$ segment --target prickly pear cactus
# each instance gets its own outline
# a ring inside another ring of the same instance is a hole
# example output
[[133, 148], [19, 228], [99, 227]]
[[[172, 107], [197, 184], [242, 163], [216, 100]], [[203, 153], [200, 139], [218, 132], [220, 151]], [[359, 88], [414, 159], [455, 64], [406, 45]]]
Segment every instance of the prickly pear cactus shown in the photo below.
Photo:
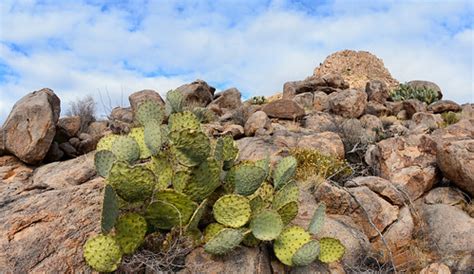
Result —
[[214, 217], [218, 222], [226, 226], [234, 228], [238, 228], [243, 226], [248, 222], [251, 215], [251, 209], [249, 201], [246, 197], [243, 196], [230, 194], [231, 195], [225, 195], [218, 199], [215, 203], [213, 207], [213, 211]]
[[314, 213], [313, 217], [309, 225], [308, 230], [311, 234], [316, 235], [322, 228], [324, 226], [325, 218], [326, 205], [324, 203], [320, 203], [316, 209]]
[[101, 226], [102, 232], [106, 234], [110, 232], [110, 230], [114, 227], [117, 218], [119, 214], [119, 208], [118, 199], [116, 194], [114, 190], [110, 185], [106, 185], [104, 189], [104, 194], [102, 211], [101, 218]]
[[236, 193], [245, 196], [253, 194], [260, 186], [263, 182], [266, 176], [265, 170], [261, 168], [249, 163], [245, 163], [237, 166], [235, 170], [234, 184]]
[[274, 250], [275, 254], [280, 261], [284, 264], [289, 266], [293, 266], [293, 257], [300, 247], [307, 243], [311, 240], [310, 234], [300, 227], [296, 226], [292, 226], [285, 229], [275, 241], [274, 244]]
[[327, 263], [334, 262], [340, 260], [343, 256], [345, 252], [345, 248], [338, 239], [326, 237], [325, 238], [321, 238], [319, 241], [320, 249], [319, 257], [318, 257], [321, 262]]
[[216, 255], [223, 255], [234, 249], [236, 247], [241, 243], [245, 235], [238, 229], [225, 228], [220, 231], [206, 243], [204, 247], [205, 251], [211, 254]]
[[142, 127], [137, 127], [131, 129], [128, 136], [132, 137], [137, 143], [139, 147], [140, 153], [140, 159], [146, 159], [150, 157], [151, 157], [152, 153], [151, 152], [148, 148], [145, 142], [145, 129]]
[[292, 258], [292, 261], [293, 265], [298, 266], [303, 266], [308, 265], [317, 259], [317, 258], [319, 254], [319, 244], [317, 241], [311, 240], [300, 247], [295, 253]]
[[128, 136], [118, 136], [113, 143], [112, 146], [111, 150], [118, 160], [125, 161], [129, 163], [133, 163], [140, 158], [140, 149], [138, 144], [132, 137]]
[[274, 185], [275, 189], [279, 189], [289, 182], [289, 181], [294, 175], [296, 171], [297, 164], [297, 160], [292, 156], [288, 156], [288, 157], [283, 158], [277, 165], [274, 171], [273, 177]]
[[166, 109], [166, 113], [169, 117], [169, 115], [175, 113], [182, 112], [184, 107], [184, 97], [180, 91], [176, 90], [171, 90], [167, 92], [165, 104]]
[[268, 241], [276, 239], [279, 236], [283, 229], [283, 222], [280, 216], [276, 211], [272, 210], [266, 210], [253, 217], [250, 223], [250, 228], [255, 238], [261, 240]]
[[99, 235], [92, 238], [88, 239], [84, 246], [83, 250], [83, 254], [87, 264], [97, 271], [100, 272], [111, 272], [115, 271], [118, 267], [121, 261], [122, 254], [119, 246], [114, 237], [110, 236], [103, 235]]
[[97, 144], [96, 149], [97, 151], [106, 150], [112, 150], [112, 146], [114, 142], [119, 136], [120, 135], [111, 134], [109, 134], [101, 138]]
[[114, 163], [111, 169], [107, 180], [121, 198], [129, 202], [143, 201], [151, 197], [156, 184], [155, 176], [151, 171], [143, 166], [130, 166], [124, 162], [119, 161]]
[[184, 129], [179, 131], [171, 131], [169, 136], [170, 138], [172, 152], [176, 157], [179, 163], [185, 166], [191, 167], [198, 165], [206, 159], [207, 159], [210, 153], [210, 142], [207, 136], [202, 132], [194, 130], [188, 130]]
[[146, 212], [145, 217], [148, 221], [150, 223], [156, 227], [162, 229], [170, 229], [177, 226], [182, 226], [186, 225], [197, 208], [199, 206], [187, 196], [173, 190], [163, 190], [165, 191], [160, 191], [154, 195], [154, 202], [149, 205]]
[[219, 163], [214, 159], [210, 158], [202, 162], [199, 166], [191, 168], [190, 176], [188, 181], [184, 187], [182, 192], [186, 194], [193, 200], [199, 202], [203, 200], [208, 197], [212, 193], [220, 186], [220, 171], [221, 171]]
[[94, 158], [95, 167], [98, 175], [104, 177], [108, 177], [109, 172], [114, 162], [117, 160], [115, 156], [111, 151], [107, 150], [100, 150], [95, 153]]
[[198, 119], [193, 113], [188, 111], [184, 111], [184, 112], [175, 113], [171, 115], [170, 115], [168, 123], [169, 130], [171, 131], [188, 129], [189, 130], [193, 130], [200, 131], [201, 127], [200, 123]]
[[161, 124], [163, 120], [165, 115], [164, 110], [162, 106], [156, 102], [151, 100], [148, 100], [143, 102], [139, 105], [137, 110], [135, 114], [135, 119], [142, 125], [146, 127], [149, 123], [156, 123]]
[[145, 218], [138, 214], [134, 213], [128, 213], [123, 215], [117, 220], [117, 224], [115, 225], [116, 233], [116, 240], [124, 254], [132, 254], [144, 241], [147, 230], [147, 224]]
[[204, 231], [204, 242], [208, 242], [210, 240], [218, 233], [225, 228], [225, 226], [219, 223], [212, 223], [208, 225], [207, 226]]
[[162, 135], [160, 124], [158, 122], [152, 121], [154, 122], [148, 122], [148, 123], [144, 130], [144, 141], [147, 148], [151, 153], [153, 155], [157, 155], [161, 150], [163, 144], [163, 140]]

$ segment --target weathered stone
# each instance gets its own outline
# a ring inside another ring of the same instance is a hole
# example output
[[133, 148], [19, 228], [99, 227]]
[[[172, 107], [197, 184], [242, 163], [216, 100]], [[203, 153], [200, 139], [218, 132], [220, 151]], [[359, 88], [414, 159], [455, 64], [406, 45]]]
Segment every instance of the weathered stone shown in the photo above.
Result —
[[122, 107], [116, 107], [112, 109], [109, 119], [113, 121], [118, 121], [130, 124], [133, 123], [133, 112], [131, 108], [129, 107], [126, 108]]
[[264, 106], [262, 110], [264, 112], [271, 118], [288, 119], [296, 119], [300, 118], [305, 115], [304, 109], [299, 106], [298, 104], [291, 100], [285, 99], [280, 99], [282, 100], [277, 100], [269, 103]]
[[79, 116], [70, 116], [68, 117], [64, 117], [59, 119], [57, 126], [57, 130], [62, 131], [66, 134], [67, 137], [72, 137], [76, 136], [81, 128], [81, 117]]
[[242, 104], [241, 99], [241, 94], [239, 90], [235, 88], [231, 88], [224, 91], [218, 93], [214, 96], [214, 100], [212, 101], [208, 107], [217, 106], [222, 109], [235, 109], [239, 108]]
[[304, 117], [303, 122], [304, 127], [315, 131], [316, 132], [332, 131], [336, 131], [337, 127], [332, 118], [330, 114], [323, 112], [315, 112], [311, 114]]
[[241, 247], [227, 255], [223, 256], [213, 256], [205, 252], [203, 248], [201, 247], [194, 249], [186, 258], [185, 269], [179, 272], [183, 274], [194, 273], [198, 274], [211, 273], [229, 273], [244, 274], [248, 273], [271, 274], [272, 272], [268, 255], [264, 248], [251, 248]]
[[411, 119], [411, 118], [414, 114], [418, 112], [422, 112], [426, 111], [426, 103], [420, 101], [415, 99], [411, 99], [403, 101], [403, 108], [406, 112], [407, 117], [405, 118], [407, 119]]
[[380, 177], [374, 176], [368, 176], [364, 177], [360, 176], [362, 177], [357, 177], [352, 179], [346, 183], [346, 187], [352, 187], [365, 186], [382, 197], [387, 200], [392, 204], [399, 205], [399, 206], [403, 205], [405, 200], [402, 192], [401, 192], [389, 181]]
[[368, 82], [367, 83], [365, 89], [366, 92], [368, 96], [368, 100], [370, 101], [374, 101], [382, 104], [386, 101], [389, 96], [389, 91], [387, 86], [384, 81], [377, 80], [373, 80]]
[[442, 93], [440, 87], [436, 84], [432, 82], [428, 81], [418, 80], [412, 80], [407, 83], [408, 86], [413, 88], [418, 89], [422, 88], [431, 89], [437, 92], [438, 96], [437, 97], [438, 100], [442, 99], [443, 94]]
[[59, 144], [59, 148], [63, 151], [65, 155], [71, 158], [77, 157], [78, 155], [78, 153], [75, 147], [73, 146], [68, 142], [64, 142], [64, 143]]
[[390, 110], [391, 115], [397, 115], [402, 109], [403, 111], [403, 103], [404, 102], [400, 101], [393, 102], [388, 101], [383, 104]]
[[449, 187], [438, 187], [433, 189], [425, 196], [424, 197], [424, 202], [427, 204], [441, 204], [454, 205], [459, 204], [464, 201], [465, 201], [465, 199], [462, 193], [457, 189]]
[[266, 113], [262, 111], [258, 111], [254, 113], [253, 113], [246, 122], [245, 124], [244, 131], [246, 136], [253, 136], [257, 130], [262, 129], [266, 131], [270, 131], [271, 129], [271, 122]]
[[98, 140], [102, 137], [104, 136], [108, 129], [108, 125], [106, 121], [95, 121], [97, 122], [92, 122], [89, 126], [86, 132], [92, 136], [94, 140]]
[[331, 112], [344, 117], [349, 118], [356, 118], [360, 117], [363, 113], [367, 104], [367, 95], [365, 92], [351, 89], [352, 90], [344, 90], [339, 92], [333, 93], [329, 95], [329, 103]]
[[154, 90], [145, 89], [145, 90], [138, 91], [133, 93], [129, 96], [129, 100], [132, 112], [135, 113], [139, 105], [144, 101], [150, 100], [164, 106], [164, 101], [160, 95], [159, 93]]
[[215, 88], [208, 85], [205, 81], [201, 80], [197, 80], [191, 83], [183, 85], [177, 88], [176, 90], [182, 93], [184, 97], [184, 101], [186, 106], [195, 106], [206, 107], [212, 100], [214, 96]]
[[230, 134], [235, 140], [244, 136], [244, 129], [243, 127], [239, 125], [232, 124], [230, 125], [225, 125], [223, 128], [223, 130], [222, 135], [226, 135]]
[[453, 101], [449, 100], [439, 100], [429, 105], [427, 108], [428, 111], [432, 111], [434, 113], [440, 113], [444, 112], [449, 111], [457, 112], [462, 110], [461, 106]]
[[58, 161], [64, 156], [64, 152], [60, 149], [58, 144], [57, 142], [53, 142], [51, 145], [49, 150], [45, 158], [45, 161], [49, 162], [53, 162]]
[[422, 133], [429, 132], [438, 128], [443, 122], [443, 120], [440, 115], [436, 114], [429, 113], [423, 112], [418, 112], [413, 115], [412, 118], [413, 123], [411, 124], [409, 128], [411, 133], [414, 134], [418, 134]]
[[382, 104], [375, 101], [369, 101], [365, 109], [364, 113], [374, 115], [379, 117], [382, 116], [387, 116], [391, 114], [390, 110]]
[[420, 274], [451, 274], [449, 267], [442, 263], [433, 263], [428, 266], [424, 268], [420, 271]]
[[329, 99], [327, 94], [323, 92], [315, 92], [313, 95], [313, 106], [314, 110], [319, 111], [324, 111], [329, 109]]
[[[331, 155], [337, 157], [341, 159], [344, 158], [344, 145], [339, 135], [333, 132], [322, 132], [320, 133], [315, 133], [301, 136], [296, 138], [297, 142], [296, 141], [295, 147], [302, 148], [313, 149], [327, 155]], [[277, 142], [277, 139], [274, 140]]]
[[298, 81], [288, 82], [284, 84], [283, 91], [283, 99], [291, 99], [298, 94], [309, 92], [313, 93], [320, 91], [327, 93], [327, 94], [338, 91], [342, 89], [346, 89], [350, 87], [349, 86], [340, 75], [336, 74], [329, 73], [318, 77], [312, 76], [302, 81]]
[[6, 150], [13, 154], [23, 161], [30, 164], [36, 164], [42, 161], [46, 155], [56, 133], [56, 125], [58, 121], [60, 113], [60, 100], [51, 89], [43, 89], [29, 94], [25, 96], [16, 103], [3, 126], [3, 137]]
[[309, 110], [313, 108], [313, 97], [314, 99], [313, 93], [307, 92], [306, 93], [302, 93], [295, 96], [292, 100], [297, 103], [300, 107], [306, 110]]

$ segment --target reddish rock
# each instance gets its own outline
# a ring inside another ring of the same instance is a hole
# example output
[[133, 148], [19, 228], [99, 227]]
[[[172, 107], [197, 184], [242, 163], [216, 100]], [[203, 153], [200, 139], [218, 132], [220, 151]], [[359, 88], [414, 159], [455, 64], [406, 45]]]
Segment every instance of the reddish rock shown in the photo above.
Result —
[[363, 113], [367, 104], [367, 95], [364, 91], [353, 90], [345, 90], [338, 92], [333, 93], [329, 95], [329, 103], [331, 112], [346, 118], [356, 118], [360, 117]]
[[457, 112], [462, 110], [461, 106], [453, 101], [447, 100], [440, 100], [430, 104], [427, 108], [427, 110], [431, 111], [434, 113], [440, 113], [444, 112], [449, 111]]
[[304, 110], [298, 104], [291, 100], [285, 99], [281, 99], [269, 103], [263, 107], [262, 111], [266, 113], [269, 117], [273, 118], [286, 119], [296, 119], [300, 118], [305, 115]]

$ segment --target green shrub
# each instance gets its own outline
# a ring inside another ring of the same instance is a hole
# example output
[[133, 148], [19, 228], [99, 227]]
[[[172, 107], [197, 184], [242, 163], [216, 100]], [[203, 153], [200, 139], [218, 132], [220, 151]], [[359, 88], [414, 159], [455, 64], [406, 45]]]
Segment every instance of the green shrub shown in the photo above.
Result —
[[267, 103], [267, 98], [266, 100], [265, 96], [255, 96], [251, 98], [250, 101], [252, 104], [261, 105]]
[[451, 111], [447, 111], [449, 112], [444, 112], [441, 114], [443, 121], [443, 127], [453, 124], [457, 123], [460, 119], [459, 114]]
[[402, 101], [410, 99], [416, 99], [420, 101], [424, 102], [428, 105], [438, 100], [438, 95], [437, 91], [425, 87], [421, 87], [415, 88], [406, 84], [400, 84], [398, 88], [394, 89], [390, 94], [390, 98], [394, 101]]
[[[297, 159], [291, 156], [284, 158], [272, 169], [268, 159], [236, 163], [238, 149], [232, 137], [226, 136], [213, 141], [206, 136], [196, 115], [188, 111], [180, 112], [174, 107], [167, 107], [169, 114], [168, 125], [162, 125], [165, 110], [159, 105], [147, 100], [138, 107], [136, 116], [141, 129], [133, 131], [134, 135], [122, 136], [109, 135], [103, 138], [95, 157], [97, 172], [106, 179], [102, 216], [102, 233], [89, 239], [85, 247], [86, 262], [97, 271], [110, 272], [117, 270], [125, 253], [129, 256], [144, 249], [160, 254], [168, 254], [174, 238], [188, 238], [195, 246], [204, 245], [205, 251], [214, 255], [226, 254], [241, 244], [255, 245], [262, 241], [273, 241], [276, 256], [286, 265], [306, 265], [318, 258], [325, 262], [339, 260], [343, 255], [345, 248], [337, 239], [322, 239], [321, 246], [309, 233], [316, 234], [322, 219], [321, 210], [317, 211], [308, 232], [302, 228], [288, 225], [297, 216], [299, 190], [293, 179], [297, 169]], [[158, 271], [178, 269], [153, 269]]]

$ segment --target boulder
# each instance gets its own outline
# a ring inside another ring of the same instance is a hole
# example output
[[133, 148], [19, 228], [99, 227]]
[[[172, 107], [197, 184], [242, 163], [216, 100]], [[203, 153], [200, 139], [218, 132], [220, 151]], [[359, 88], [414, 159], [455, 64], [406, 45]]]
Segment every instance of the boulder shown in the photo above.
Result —
[[113, 108], [109, 117], [110, 120], [114, 121], [118, 121], [123, 122], [129, 124], [133, 123], [134, 119], [133, 112], [132, 108], [128, 107], [116, 107], [114, 108]]
[[90, 273], [90, 268], [86, 265], [82, 256], [82, 247], [89, 235], [100, 233], [100, 221], [102, 195], [101, 191], [104, 185], [103, 179], [93, 177], [95, 173], [82, 171], [94, 169], [93, 162], [93, 153], [69, 161], [49, 164], [43, 167], [32, 176], [32, 170], [11, 158], [0, 158], [0, 189], [0, 234], [0, 264], [3, 272], [12, 273], [56, 273], [73, 272]]
[[132, 112], [135, 113], [138, 107], [143, 101], [150, 100], [164, 106], [165, 103], [159, 93], [154, 90], [145, 89], [145, 90], [138, 91], [133, 93], [129, 96], [129, 100]]
[[407, 83], [408, 86], [417, 89], [425, 88], [427, 89], [431, 89], [437, 92], [438, 96], [437, 97], [438, 100], [442, 99], [443, 94], [442, 93], [440, 87], [436, 84], [432, 82], [428, 81], [420, 80], [412, 80]]
[[439, 100], [429, 105], [427, 108], [428, 111], [432, 111], [434, 113], [441, 113], [449, 111], [457, 112], [462, 110], [461, 106], [453, 101], [449, 100]]
[[185, 269], [178, 273], [186, 274], [223, 273], [229, 273], [244, 274], [248, 273], [271, 274], [272, 272], [269, 259], [268, 254], [264, 247], [254, 248], [241, 247], [227, 255], [223, 256], [213, 256], [205, 252], [203, 248], [201, 247], [195, 249], [186, 257], [185, 264]]
[[404, 204], [405, 200], [402, 192], [401, 192], [389, 181], [380, 177], [374, 176], [361, 176], [354, 178], [347, 182], [345, 186], [350, 187], [356, 187], [365, 186], [382, 197], [388, 201], [392, 204], [400, 206]]
[[442, 263], [433, 263], [428, 266], [424, 268], [420, 271], [420, 274], [451, 274], [449, 267]]
[[257, 131], [258, 130], [262, 129], [266, 132], [271, 130], [271, 122], [266, 113], [262, 111], [258, 111], [254, 113], [253, 113], [246, 122], [245, 124], [244, 131], [246, 136], [254, 136]]
[[307, 92], [306, 93], [302, 93], [295, 96], [292, 100], [298, 104], [299, 106], [305, 110], [311, 110], [313, 107], [313, 97], [314, 99], [313, 93]]
[[312, 76], [302, 81], [298, 81], [288, 82], [284, 84], [283, 91], [282, 99], [291, 99], [298, 94], [309, 92], [312, 93], [319, 92], [319, 91], [327, 93], [327, 94], [338, 91], [342, 89], [346, 89], [350, 87], [349, 86], [340, 75], [331, 73], [323, 75], [316, 77], [317, 76]]
[[433, 131], [434, 130], [438, 128], [443, 122], [443, 120], [440, 115], [424, 112], [416, 112], [412, 117], [412, 123], [409, 125], [410, 133], [414, 133], [416, 134]]
[[424, 193], [432, 188], [432, 187], [439, 179], [439, 175], [436, 163], [436, 144], [430, 136], [423, 134], [418, 135], [400, 136], [385, 139], [379, 142], [374, 149], [367, 151], [366, 158], [377, 175], [392, 182], [396, 187], [407, 194], [413, 200], [419, 197]]
[[403, 101], [403, 110], [405, 110], [406, 114], [406, 119], [411, 119], [414, 114], [418, 112], [422, 112], [426, 111], [426, 103], [420, 101], [416, 99], [411, 99]]
[[379, 117], [382, 116], [386, 116], [390, 115], [391, 111], [384, 105], [378, 102], [374, 101], [369, 101], [366, 106], [364, 113], [374, 115]]
[[334, 131], [334, 133], [337, 129], [337, 127], [333, 120], [332, 116], [330, 114], [323, 112], [314, 112], [304, 117], [303, 122], [303, 126], [316, 132]]
[[222, 136], [223, 135], [231, 135], [234, 139], [238, 139], [244, 136], [244, 128], [240, 125], [231, 124], [229, 125], [225, 125], [223, 128]]
[[212, 101], [208, 107], [209, 108], [216, 106], [220, 108], [221, 109], [232, 109], [230, 110], [236, 109], [242, 106], [241, 98], [241, 94], [239, 90], [235, 88], [231, 88], [224, 91], [218, 93], [214, 96], [214, 100]]
[[314, 110], [319, 111], [324, 111], [329, 109], [329, 101], [328, 96], [326, 93], [322, 92], [315, 92], [313, 95], [313, 106]]
[[299, 106], [298, 104], [291, 100], [285, 99], [281, 99], [269, 103], [264, 106], [262, 110], [264, 112], [271, 118], [288, 119], [297, 119], [303, 117], [305, 114], [304, 109]]
[[462, 192], [457, 189], [450, 187], [438, 187], [433, 189], [425, 195], [423, 200], [425, 204], [437, 204], [456, 205], [461, 203], [465, 201], [465, 199]]
[[3, 126], [3, 137], [5, 149], [26, 163], [31, 164], [37, 164], [43, 160], [47, 153], [56, 133], [56, 125], [58, 121], [60, 113], [60, 100], [51, 89], [46, 89], [48, 88], [33, 92], [25, 96], [16, 103]]
[[367, 104], [367, 94], [362, 91], [352, 89], [348, 90], [345, 90], [338, 92], [333, 93], [329, 95], [329, 103], [331, 112], [346, 118], [356, 118], [360, 117], [363, 113]]
[[208, 85], [205, 81], [201, 80], [197, 80], [191, 83], [183, 85], [177, 88], [176, 90], [182, 93], [184, 97], [184, 102], [185, 106], [194, 106], [205, 107], [212, 101], [214, 96], [215, 88]]
[[368, 96], [368, 100], [370, 101], [374, 101], [382, 104], [386, 101], [389, 96], [389, 91], [387, 86], [384, 81], [376, 80], [372, 80], [368, 82], [367, 83], [365, 89], [366, 92]]
[[58, 131], [63, 133], [68, 137], [70, 138], [76, 136], [81, 128], [81, 117], [79, 116], [70, 116], [68, 117], [64, 117], [60, 118], [57, 125], [57, 129]]

